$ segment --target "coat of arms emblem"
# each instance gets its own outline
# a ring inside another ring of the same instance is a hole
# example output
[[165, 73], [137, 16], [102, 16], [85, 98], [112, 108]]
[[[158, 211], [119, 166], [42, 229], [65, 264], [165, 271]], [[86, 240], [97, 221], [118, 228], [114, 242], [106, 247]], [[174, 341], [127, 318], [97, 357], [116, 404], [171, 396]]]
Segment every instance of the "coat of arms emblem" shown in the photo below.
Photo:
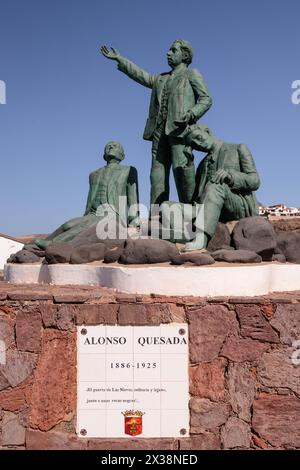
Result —
[[137, 410], [128, 410], [124, 412], [121, 413], [124, 415], [124, 430], [125, 434], [133, 436], [136, 436], [142, 434], [143, 429], [142, 428], [142, 418], [145, 413], [141, 411]]

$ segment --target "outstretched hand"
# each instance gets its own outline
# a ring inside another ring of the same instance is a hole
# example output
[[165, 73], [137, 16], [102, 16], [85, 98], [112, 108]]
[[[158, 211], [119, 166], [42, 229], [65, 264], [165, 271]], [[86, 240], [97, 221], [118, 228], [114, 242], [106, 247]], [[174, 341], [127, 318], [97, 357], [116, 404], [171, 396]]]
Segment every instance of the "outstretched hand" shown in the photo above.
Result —
[[103, 45], [100, 49], [102, 54], [107, 58], [111, 60], [117, 60], [120, 58], [120, 54], [117, 49]]

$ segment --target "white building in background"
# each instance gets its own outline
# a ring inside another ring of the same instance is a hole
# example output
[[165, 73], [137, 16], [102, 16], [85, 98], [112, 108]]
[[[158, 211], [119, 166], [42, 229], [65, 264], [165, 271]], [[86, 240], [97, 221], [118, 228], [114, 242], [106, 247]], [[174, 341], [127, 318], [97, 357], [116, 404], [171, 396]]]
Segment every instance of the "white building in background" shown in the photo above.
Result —
[[287, 207], [286, 205], [282, 204], [275, 204], [277, 205], [267, 206], [259, 206], [259, 215], [266, 216], [266, 215], [271, 216], [281, 217], [282, 216], [284, 217], [289, 216], [296, 217], [300, 216], [300, 209], [295, 207]]
[[0, 269], [2, 270], [4, 269], [4, 265], [9, 257], [10, 257], [10, 255], [15, 253], [23, 248], [24, 244], [19, 241], [18, 240], [3, 234], [0, 234]]

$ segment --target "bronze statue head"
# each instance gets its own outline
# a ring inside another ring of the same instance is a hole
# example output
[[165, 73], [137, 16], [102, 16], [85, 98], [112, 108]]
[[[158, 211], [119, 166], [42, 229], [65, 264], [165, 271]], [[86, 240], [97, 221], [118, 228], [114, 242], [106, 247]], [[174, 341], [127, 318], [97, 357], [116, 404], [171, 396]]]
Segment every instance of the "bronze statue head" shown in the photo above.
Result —
[[193, 49], [191, 43], [185, 40], [181, 39], [178, 39], [173, 42], [179, 44], [180, 47], [182, 51], [183, 57], [183, 62], [187, 64], [188, 65], [192, 63], [193, 57]]
[[183, 136], [185, 144], [193, 149], [205, 152], [209, 151], [213, 148], [214, 144], [217, 139], [212, 133], [210, 129], [206, 125], [200, 124], [196, 124], [187, 126]]
[[119, 142], [113, 141], [109, 141], [106, 145], [104, 149], [104, 155], [103, 157], [108, 163], [113, 162], [119, 163], [124, 159], [125, 155], [123, 147]]
[[188, 65], [192, 62], [193, 54], [193, 50], [191, 44], [187, 41], [180, 39], [178, 39], [173, 42], [167, 54], [168, 65], [169, 64], [171, 68], [173, 68], [181, 63], [186, 63], [184, 64]]

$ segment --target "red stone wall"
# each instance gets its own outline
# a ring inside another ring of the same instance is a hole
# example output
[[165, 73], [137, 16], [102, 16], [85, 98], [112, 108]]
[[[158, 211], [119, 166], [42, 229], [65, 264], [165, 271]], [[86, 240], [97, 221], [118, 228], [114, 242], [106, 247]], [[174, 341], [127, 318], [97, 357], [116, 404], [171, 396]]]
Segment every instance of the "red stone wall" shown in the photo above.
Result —
[[[0, 448], [42, 449], [243, 449], [300, 448], [300, 365], [294, 365], [291, 359], [294, 352], [293, 341], [300, 339], [300, 293], [284, 294], [255, 298], [224, 298], [214, 299], [119, 295], [108, 289], [87, 287], [83, 288], [40, 286], [15, 287], [2, 282], [0, 286], [0, 340], [6, 344], [6, 364], [0, 364]], [[75, 432], [76, 408], [76, 325], [87, 324], [156, 325], [164, 322], [189, 322], [190, 340], [190, 437], [179, 439], [78, 439]]]

